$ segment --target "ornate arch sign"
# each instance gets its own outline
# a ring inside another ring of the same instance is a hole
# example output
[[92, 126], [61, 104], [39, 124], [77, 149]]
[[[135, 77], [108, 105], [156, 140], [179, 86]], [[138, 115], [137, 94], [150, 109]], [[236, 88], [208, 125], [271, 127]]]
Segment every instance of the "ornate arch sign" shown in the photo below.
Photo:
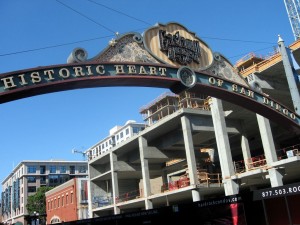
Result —
[[280, 103], [260, 92], [253, 90], [237, 72], [227, 59], [218, 53], [213, 53], [207, 44], [194, 34], [178, 23], [170, 23], [166, 25], [158, 24], [144, 32], [143, 36], [137, 33], [128, 33], [110, 41], [109, 46], [95, 57], [88, 59], [86, 50], [76, 47], [69, 57], [66, 64], [47, 66], [0, 74], [0, 103], [3, 103], [31, 96], [48, 93], [82, 88], [116, 86], [138, 86], [167, 88], [176, 93], [188, 89], [193, 92], [199, 92], [228, 101], [241, 106], [283, 125], [287, 127], [299, 130], [300, 126], [300, 116]]

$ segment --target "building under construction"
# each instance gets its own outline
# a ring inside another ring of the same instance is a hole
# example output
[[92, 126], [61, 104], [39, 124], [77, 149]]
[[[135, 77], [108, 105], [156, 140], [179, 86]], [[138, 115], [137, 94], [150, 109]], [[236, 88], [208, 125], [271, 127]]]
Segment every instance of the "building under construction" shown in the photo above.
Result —
[[[206, 96], [183, 91], [180, 95], [164, 94], [139, 110], [147, 125], [145, 129], [129, 139], [117, 145], [109, 151], [89, 161], [90, 180], [92, 205], [90, 209], [94, 217], [99, 217], [148, 209], [160, 208], [166, 206], [211, 199], [240, 193], [246, 199], [252, 196], [252, 190], [269, 187], [273, 184], [283, 182], [287, 184], [299, 182], [300, 157], [297, 155], [300, 149], [299, 133], [290, 133], [280, 126], [274, 123], [269, 123], [258, 115], [235, 105]], [[274, 148], [266, 149], [265, 145], [268, 139], [262, 128], [262, 124], [271, 132]], [[224, 142], [224, 132], [228, 137], [228, 143], [230, 151], [226, 151], [226, 145], [223, 149], [218, 148], [218, 142]], [[214, 117], [213, 113], [219, 109], [224, 116], [226, 126]], [[253, 201], [248, 207], [255, 205], [256, 209], [263, 211], [262, 206]], [[256, 224], [265, 224], [264, 219], [260, 223], [256, 217]], [[270, 162], [266, 155], [271, 155], [272, 161]], [[219, 130], [223, 130], [223, 134], [218, 134]], [[293, 205], [295, 200], [289, 199]], [[266, 207], [272, 208], [272, 203]]]
[[[241, 85], [240, 94], [244, 94], [246, 86], [254, 99], [254, 92], [266, 101], [272, 101], [270, 114], [275, 111], [282, 112], [282, 109], [295, 109], [294, 119], [298, 114], [294, 99], [295, 94], [299, 96], [299, 82], [297, 82], [297, 90], [292, 92], [286, 70], [286, 59], [277, 51], [267, 58], [251, 55], [239, 61], [234, 68], [227, 59], [216, 53], [210, 53], [208, 47], [200, 41], [203, 61], [191, 61], [190, 66], [197, 71], [210, 76], [207, 85], [214, 85], [216, 80], [220, 82], [210, 90], [202, 79], [185, 67], [180, 67], [176, 75], [182, 83], [170, 86], [174, 94], [165, 94], [139, 109], [145, 123], [138, 132], [133, 132], [134, 122], [126, 123], [124, 127], [119, 127], [108, 138], [116, 141], [116, 134], [121, 135], [127, 132], [128, 136], [117, 144], [113, 141], [111, 146], [104, 151], [100, 151], [99, 143], [86, 150], [89, 156], [90, 210], [91, 217], [95, 218], [158, 209], [165, 207], [198, 202], [199, 207], [203, 202], [221, 198], [225, 196], [234, 199], [241, 198], [243, 203], [238, 206], [229, 201], [228, 208], [239, 208], [239, 223], [236, 219], [236, 212], [231, 215], [229, 224], [246, 224], [242, 221], [247, 220], [247, 224], [283, 224], [288, 222], [300, 223], [296, 205], [300, 200], [299, 170], [300, 166], [300, 129], [288, 129], [282, 121], [270, 120], [263, 116], [268, 114], [250, 107], [226, 96], [211, 97], [209, 93], [215, 95], [221, 88], [223, 83], [231, 81]], [[152, 53], [144, 56], [147, 62], [157, 63], [157, 58], [173, 67], [186, 63], [171, 61], [162, 49], [157, 48], [157, 41], [161, 44], [168, 43], [163, 33], [155, 43], [158, 27], [146, 31], [143, 44], [139, 43], [140, 48], [152, 49]], [[166, 26], [170, 33], [168, 37], [172, 38], [180, 33], [172, 34], [174, 28], [180, 30], [183, 40], [199, 40], [193, 37], [178, 24], [171, 23]], [[300, 42], [297, 41], [288, 47], [296, 62], [300, 62]], [[200, 220], [211, 224], [226, 217], [220, 212], [219, 217]], [[273, 99], [285, 104], [273, 106]], [[132, 74], [135, 70], [135, 66], [127, 66]], [[203, 85], [199, 88], [192, 89], [197, 82]], [[279, 39], [279, 46], [285, 49], [282, 39]], [[119, 39], [114, 46], [118, 50], [118, 43], [123, 43]], [[105, 61], [109, 56], [104, 51]], [[265, 105], [270, 102], [261, 102]], [[283, 213], [273, 213], [279, 211]]]

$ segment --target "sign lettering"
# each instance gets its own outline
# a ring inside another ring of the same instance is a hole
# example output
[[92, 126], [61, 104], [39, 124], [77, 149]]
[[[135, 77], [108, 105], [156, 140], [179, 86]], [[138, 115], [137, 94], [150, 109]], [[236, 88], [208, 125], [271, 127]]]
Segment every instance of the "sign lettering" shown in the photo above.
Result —
[[200, 46], [199, 41], [187, 39], [183, 37], [181, 37], [178, 31], [173, 35], [169, 33], [168, 33], [164, 30], [159, 30], [159, 34], [160, 50], [167, 53], [169, 59], [176, 62], [180, 63], [182, 65], [186, 65], [192, 62], [193, 61], [199, 64], [200, 62]]
[[[126, 76], [126, 79], [133, 77], [130, 79], [145, 77], [172, 78], [164, 81], [173, 83], [178, 81], [177, 73], [180, 69], [170, 66], [165, 66], [161, 64], [157, 65], [137, 64], [127, 64], [117, 63], [119, 64], [105, 63], [100, 64], [92, 63], [88, 64], [79, 64], [75, 66], [67, 64], [63, 65], [58, 65], [51, 68], [47, 67], [30, 69], [25, 71], [8, 73], [0, 75], [0, 103], [7, 102], [10, 98], [6, 98], [10, 92], [23, 91], [27, 88], [40, 88], [45, 85], [60, 83], [67, 81], [78, 82], [76, 87], [80, 87], [80, 82], [85, 79], [85, 83], [90, 78], [94, 78], [89, 81], [89, 86], [97, 86], [101, 86], [101, 82], [97, 79], [97, 83], [93, 85], [92, 82], [96, 81], [96, 77], [102, 78], [118, 77], [121, 79]], [[300, 123], [300, 116], [287, 108], [283, 105], [260, 93], [254, 91], [245, 86], [233, 82], [228, 80], [202, 73], [194, 72], [195, 74], [194, 79], [195, 85], [200, 84], [209, 87], [209, 86], [244, 97], [250, 100], [258, 103], [262, 106], [273, 110], [268, 112], [280, 114], [294, 123], [299, 129]], [[160, 80], [153, 83], [145, 84], [145, 86], [170, 87]], [[121, 83], [125, 86], [129, 83], [123, 82]], [[66, 83], [66, 87], [63, 90], [69, 89]], [[114, 86], [110, 82], [108, 86]], [[182, 78], [186, 78], [183, 73]], [[51, 90], [56, 90], [54, 86]], [[25, 95], [18, 98], [27, 97]], [[38, 90], [37, 94], [42, 93]], [[57, 90], [61, 90], [59, 86]], [[221, 95], [218, 96], [222, 99]]]
[[47, 83], [61, 80], [72, 79], [80, 78], [88, 76], [101, 76], [124, 75], [134, 75], [157, 76], [166, 76], [167, 69], [163, 67], [157, 66], [131, 65], [122, 65], [93, 65], [81, 66], [65, 67], [54, 69], [50, 69], [36, 71], [32, 71], [27, 73], [18, 74], [13, 76], [8, 76], [0, 79], [1, 81], [1, 86], [3, 86], [4, 90], [10, 90], [21, 87], [36, 84]]
[[259, 190], [255, 190], [253, 193], [253, 200], [260, 200], [272, 198], [282, 197], [291, 195], [295, 195], [300, 193], [300, 183], [293, 183], [295, 184], [290, 184], [278, 187], [263, 189]]

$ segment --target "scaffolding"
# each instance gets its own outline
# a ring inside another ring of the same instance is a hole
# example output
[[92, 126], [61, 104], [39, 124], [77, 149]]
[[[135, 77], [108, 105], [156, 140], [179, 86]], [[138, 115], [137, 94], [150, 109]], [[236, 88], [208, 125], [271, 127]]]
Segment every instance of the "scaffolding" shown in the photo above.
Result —
[[208, 102], [209, 97], [205, 95], [201, 94], [197, 94], [184, 91], [178, 95], [173, 94], [168, 92], [161, 95], [153, 101], [148, 104], [140, 109], [140, 113], [145, 121], [146, 121], [148, 125], [152, 125], [161, 119], [173, 113], [182, 108], [191, 108], [203, 110], [210, 110]]

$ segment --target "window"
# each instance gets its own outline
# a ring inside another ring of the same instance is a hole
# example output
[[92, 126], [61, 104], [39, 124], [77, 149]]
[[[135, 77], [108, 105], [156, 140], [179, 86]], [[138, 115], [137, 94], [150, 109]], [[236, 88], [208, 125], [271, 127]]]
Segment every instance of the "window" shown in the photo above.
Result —
[[48, 176], [49, 182], [49, 186], [56, 186], [60, 184], [64, 183], [70, 179], [69, 175], [67, 174], [62, 174], [60, 175], [50, 175]]
[[50, 209], [50, 200], [48, 203], [48, 212]]
[[30, 183], [36, 183], [36, 177], [32, 176], [28, 176], [30, 177], [27, 177], [27, 182]]
[[61, 222], [59, 218], [53, 218], [52, 220], [51, 218], [50, 224], [54, 224], [59, 223]]
[[75, 174], [75, 166], [70, 166], [70, 174]]
[[66, 173], [66, 166], [60, 166], [60, 173]]
[[57, 206], [59, 209], [60, 205], [60, 198], [58, 197]]
[[56, 173], [56, 166], [52, 165], [50, 165], [49, 170], [50, 173]]
[[49, 186], [56, 186], [58, 183], [58, 175], [49, 175]]
[[62, 196], [61, 201], [61, 206], [64, 206], [64, 196]]
[[28, 166], [27, 169], [27, 173], [36, 173], [36, 166]]
[[140, 129], [137, 127], [133, 127], [133, 132], [134, 134], [138, 133]]
[[66, 174], [64, 175], [60, 175], [58, 176], [58, 180], [59, 184], [60, 184], [64, 183], [70, 179], [69, 177], [70, 176]]
[[127, 128], [125, 132], [126, 132], [126, 135], [129, 135], [129, 128]]
[[115, 136], [112, 136], [111, 140], [111, 144], [114, 145], [115, 143]]
[[41, 176], [40, 179], [40, 184], [46, 184], [46, 177], [45, 176]]
[[73, 193], [71, 193], [70, 198], [70, 202], [72, 205], [73, 201]]
[[81, 189], [80, 187], [81, 191], [81, 201], [86, 201], [88, 200], [87, 185], [87, 181], [81, 181]]
[[32, 193], [36, 192], [36, 187], [34, 186], [29, 186], [28, 189], [28, 193]]
[[79, 166], [79, 173], [86, 173], [86, 166]]
[[120, 133], [120, 138], [123, 138], [123, 132]]
[[66, 195], [66, 206], [68, 203], [68, 195]]
[[45, 174], [46, 172], [46, 166], [40, 166], [40, 174]]

